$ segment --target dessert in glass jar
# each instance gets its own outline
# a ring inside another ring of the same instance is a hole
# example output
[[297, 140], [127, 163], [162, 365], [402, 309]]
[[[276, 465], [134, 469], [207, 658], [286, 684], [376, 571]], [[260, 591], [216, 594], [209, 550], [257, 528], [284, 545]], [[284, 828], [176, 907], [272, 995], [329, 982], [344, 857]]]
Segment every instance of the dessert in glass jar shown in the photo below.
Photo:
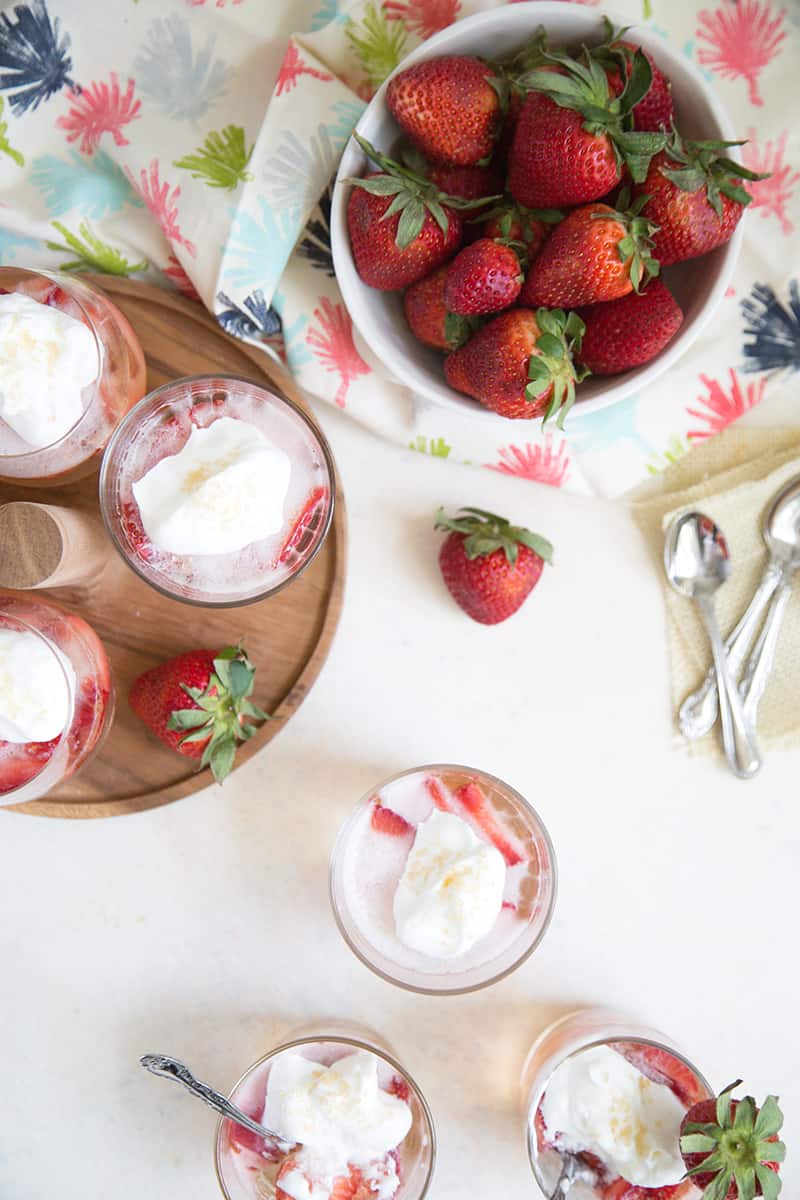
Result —
[[16, 804], [41, 797], [79, 769], [97, 749], [113, 715], [113, 693], [110, 669], [105, 650], [96, 633], [83, 619], [29, 593], [0, 591], [0, 805]]
[[544, 1197], [568, 1193], [572, 1200], [693, 1200], [701, 1194], [691, 1179], [687, 1179], [680, 1143], [682, 1121], [693, 1105], [714, 1095], [700, 1072], [662, 1035], [612, 1010], [586, 1009], [558, 1020], [535, 1041], [523, 1069], [521, 1087], [527, 1146], [533, 1173]]
[[330, 1021], [300, 1034], [266, 1054], [243, 1075], [229, 1096], [238, 1109], [280, 1135], [281, 1141], [269, 1141], [224, 1118], [218, 1124], [215, 1157], [218, 1181], [226, 1200], [421, 1200], [428, 1193], [435, 1160], [435, 1137], [431, 1113], [417, 1086], [377, 1035]]
[[225, 607], [256, 601], [278, 591], [309, 565], [324, 542], [332, 519], [335, 489], [333, 464], [327, 443], [308, 417], [289, 401], [247, 380], [219, 374], [178, 379], [152, 392], [121, 422], [106, 451], [100, 477], [101, 510], [115, 546], [132, 569], [154, 587], [173, 598], [190, 603]]
[[86, 281], [54, 272], [0, 267], [0, 478], [24, 485], [57, 486], [97, 471], [103, 450], [119, 420], [145, 394], [146, 374], [142, 348], [127, 319], [104, 293]]
[[442, 994], [472, 991], [497, 981], [521, 964], [541, 941], [552, 914], [556, 892], [556, 865], [552, 843], [538, 815], [512, 787], [487, 773], [462, 766], [440, 765], [414, 768], [393, 777], [364, 796], [340, 832], [332, 855], [330, 887], [334, 914], [345, 940], [360, 959], [384, 979], [414, 991]]

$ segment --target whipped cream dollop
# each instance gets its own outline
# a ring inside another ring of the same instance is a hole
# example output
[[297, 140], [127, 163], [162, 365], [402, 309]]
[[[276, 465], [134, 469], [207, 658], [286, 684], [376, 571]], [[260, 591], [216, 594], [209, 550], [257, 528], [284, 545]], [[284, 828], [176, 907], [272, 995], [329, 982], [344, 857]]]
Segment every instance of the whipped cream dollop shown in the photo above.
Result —
[[394, 914], [397, 936], [405, 946], [429, 957], [447, 959], [462, 955], [491, 931], [502, 908], [506, 871], [504, 860], [495, 847], [479, 839], [467, 823], [458, 816], [435, 809], [419, 827], [394, 896]]
[[381, 1161], [405, 1139], [413, 1122], [407, 1102], [379, 1087], [376, 1057], [365, 1051], [356, 1051], [328, 1067], [288, 1051], [279, 1057], [269, 1072], [263, 1122], [289, 1142], [300, 1143], [301, 1148], [293, 1157], [293, 1169], [281, 1175], [280, 1188], [296, 1200], [327, 1200], [334, 1180], [353, 1166], [360, 1167], [379, 1200], [390, 1200], [400, 1183], [392, 1160]]
[[284, 521], [283, 511], [292, 468], [287, 454], [270, 442], [251, 422], [223, 416], [205, 428], [194, 428], [179, 453], [163, 458], [132, 486], [145, 532], [156, 548], [178, 555], [202, 555], [234, 553], [279, 531]]
[[81, 390], [96, 381], [100, 371], [99, 353], [93, 333], [85, 324], [57, 308], [37, 301], [21, 293], [0, 294], [0, 417], [33, 449], [41, 449], [51, 445], [65, 436], [81, 417], [84, 410]]
[[559, 1065], [549, 1082], [541, 1104], [541, 1109], [548, 1137], [560, 1149], [576, 1152], [586, 1150], [596, 1155], [612, 1170], [631, 1183], [646, 1188], [658, 1188], [679, 1182], [686, 1171], [679, 1149], [679, 1130], [686, 1110], [670, 1089], [647, 1078], [621, 1055], [604, 1045], [588, 1049], [569, 1058]]
[[46, 742], [60, 735], [69, 721], [71, 708], [70, 687], [75, 687], [75, 673], [69, 661], [52, 650], [32, 632], [0, 628], [0, 740], [17, 743]]

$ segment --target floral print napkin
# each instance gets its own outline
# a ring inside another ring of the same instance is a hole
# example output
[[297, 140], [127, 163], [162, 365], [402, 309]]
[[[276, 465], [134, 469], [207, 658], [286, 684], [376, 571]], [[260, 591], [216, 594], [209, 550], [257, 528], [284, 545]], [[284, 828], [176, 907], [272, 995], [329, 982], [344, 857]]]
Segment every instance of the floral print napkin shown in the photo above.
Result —
[[664, 467], [768, 397], [785, 394], [800, 363], [800, 257], [795, 230], [800, 216], [800, 106], [795, 77], [800, 47], [800, 0], [615, 0], [615, 15], [634, 24], [646, 21], [697, 65], [748, 143], [742, 150], [746, 165], [773, 174], [753, 185], [743, 252], [733, 285], [706, 332], [683, 359], [645, 392], [595, 415], [573, 410], [565, 431], [542, 432], [538, 421], [501, 421], [436, 407], [389, 379], [356, 336], [333, 277], [328, 222], [331, 178], [349, 135], [374, 90], [410, 49], [454, 21], [495, 5], [497, 0], [199, 0], [107, 0], [102, 6], [71, 0], [31, 0], [3, 6], [0, 19], [0, 262], [106, 272], [162, 283], [204, 303], [227, 330], [282, 357], [305, 390], [338, 406], [379, 434], [421, 452], [483, 465], [489, 469], [590, 494], [618, 495]]

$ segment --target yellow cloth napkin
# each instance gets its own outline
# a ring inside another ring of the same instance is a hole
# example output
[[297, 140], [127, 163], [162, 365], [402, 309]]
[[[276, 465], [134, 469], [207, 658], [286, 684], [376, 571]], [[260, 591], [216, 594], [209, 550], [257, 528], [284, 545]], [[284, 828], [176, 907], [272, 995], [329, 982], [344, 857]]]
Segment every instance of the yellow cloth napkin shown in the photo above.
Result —
[[[762, 519], [776, 493], [791, 477], [800, 474], [800, 431], [796, 428], [749, 428], [733, 425], [720, 435], [700, 445], [634, 493], [631, 500], [633, 516], [645, 536], [664, 581], [674, 711], [701, 682], [711, 662], [708, 640], [694, 604], [674, 592], [667, 582], [663, 566], [664, 532], [675, 514], [696, 508], [710, 515], [723, 531], [731, 551], [732, 575], [716, 594], [716, 608], [724, 637], [728, 635], [747, 606], [768, 560], [761, 532]], [[758, 734], [763, 749], [800, 746], [800, 688], [797, 681], [800, 658], [800, 587], [787, 606], [778, 644], [773, 670], [758, 711]], [[676, 741], [694, 753], [722, 752], [717, 727], [706, 737], [689, 742], [679, 734], [676, 722]]]

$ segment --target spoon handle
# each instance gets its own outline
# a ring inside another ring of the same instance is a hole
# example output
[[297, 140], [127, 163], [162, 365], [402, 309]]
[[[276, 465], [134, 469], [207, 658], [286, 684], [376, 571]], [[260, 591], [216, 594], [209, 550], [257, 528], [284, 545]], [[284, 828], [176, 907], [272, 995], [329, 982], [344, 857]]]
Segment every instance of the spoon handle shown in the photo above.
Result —
[[782, 621], [792, 590], [791, 575], [786, 573], [774, 596], [763, 628], [749, 660], [740, 688], [746, 718], [754, 729], [756, 725], [758, 707], [771, 671]]
[[234, 1105], [224, 1096], [205, 1083], [195, 1078], [188, 1068], [178, 1060], [163, 1055], [149, 1054], [140, 1058], [140, 1064], [153, 1074], [174, 1080], [180, 1083], [210, 1107], [235, 1123], [265, 1138], [272, 1140], [280, 1146], [288, 1145], [279, 1135], [250, 1118]]
[[717, 678], [719, 704], [725, 753], [732, 770], [740, 778], [750, 778], [758, 772], [762, 763], [755, 737], [746, 719], [741, 698], [730, 674], [725, 648], [719, 628], [712, 599], [705, 595], [697, 595], [697, 602], [710, 640]]
[[[747, 609], [725, 643], [730, 673], [734, 678], [738, 676], [758, 626], [782, 576], [780, 565], [772, 559], [767, 566]], [[679, 710], [679, 728], [687, 739], [698, 738], [708, 733], [714, 725], [718, 711], [717, 672], [713, 665], [709, 670], [701, 686], [684, 700]]]

